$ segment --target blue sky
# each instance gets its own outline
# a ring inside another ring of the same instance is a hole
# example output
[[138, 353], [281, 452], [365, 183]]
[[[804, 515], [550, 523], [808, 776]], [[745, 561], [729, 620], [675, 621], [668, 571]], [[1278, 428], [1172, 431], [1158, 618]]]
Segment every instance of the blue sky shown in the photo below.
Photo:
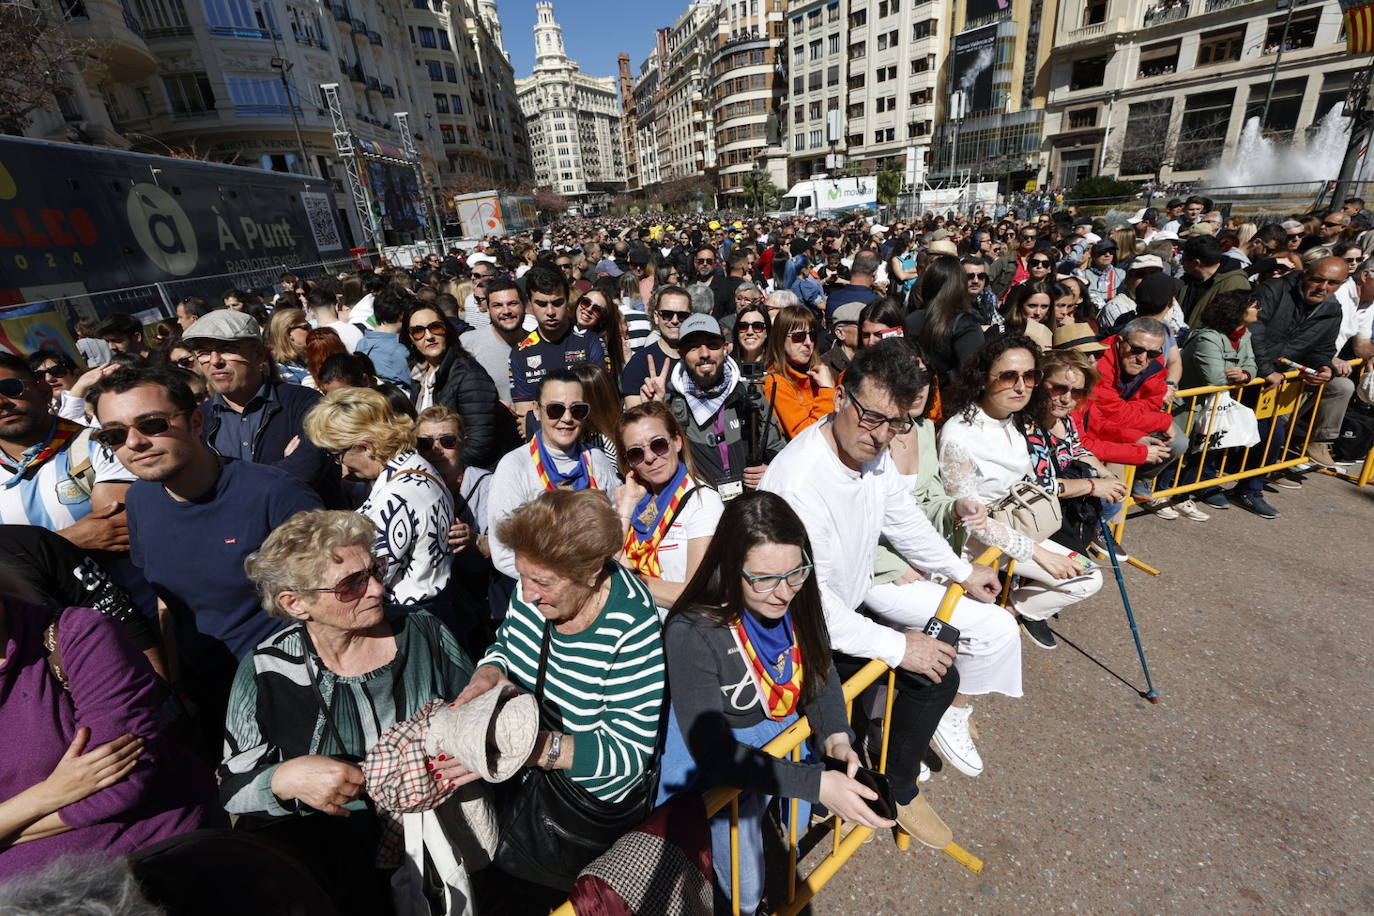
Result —
[[[562, 26], [569, 56], [578, 63], [583, 72], [598, 77], [617, 75], [617, 54], [629, 53], [634, 71], [653, 48], [654, 29], [671, 25], [686, 7], [686, 2], [599, 0], [554, 0], [554, 16]], [[517, 78], [528, 76], [534, 64], [533, 27], [536, 20], [535, 0], [497, 0], [505, 47], [509, 51]]]

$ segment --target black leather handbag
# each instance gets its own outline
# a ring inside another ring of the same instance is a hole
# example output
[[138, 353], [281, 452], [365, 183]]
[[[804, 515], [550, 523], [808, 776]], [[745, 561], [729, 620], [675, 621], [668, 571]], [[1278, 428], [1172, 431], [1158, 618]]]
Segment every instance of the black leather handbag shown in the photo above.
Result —
[[[625, 799], [612, 803], [600, 800], [568, 778], [563, 771], [527, 767], [520, 783], [507, 802], [500, 819], [500, 835], [493, 864], [512, 877], [567, 892], [580, 872], [626, 833], [641, 824], [650, 814], [656, 787], [657, 757], [637, 788]], [[542, 710], [545, 704], [543, 695], [552, 624], [546, 623], [542, 644], [535, 694]]]

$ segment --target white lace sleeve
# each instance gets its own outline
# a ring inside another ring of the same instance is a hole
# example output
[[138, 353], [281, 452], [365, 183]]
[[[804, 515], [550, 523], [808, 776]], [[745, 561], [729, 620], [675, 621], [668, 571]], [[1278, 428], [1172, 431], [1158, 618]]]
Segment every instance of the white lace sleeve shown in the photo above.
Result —
[[[968, 499], [984, 502], [979, 496], [977, 484], [980, 476], [976, 465], [962, 443], [950, 438], [942, 441], [939, 450], [942, 480], [947, 494], [955, 499]], [[1023, 562], [1031, 559], [1035, 545], [1031, 539], [1009, 528], [999, 521], [989, 518], [980, 525], [970, 528], [970, 532], [987, 545], [997, 547], [1013, 559]]]

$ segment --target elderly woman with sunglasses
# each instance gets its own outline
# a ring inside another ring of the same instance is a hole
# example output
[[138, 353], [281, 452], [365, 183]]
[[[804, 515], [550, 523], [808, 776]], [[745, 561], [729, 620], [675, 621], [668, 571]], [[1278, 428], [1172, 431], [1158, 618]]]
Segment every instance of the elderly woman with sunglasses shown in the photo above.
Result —
[[660, 608], [670, 608], [701, 563], [723, 510], [723, 501], [716, 491], [695, 479], [681, 425], [669, 407], [662, 402], [648, 401], [630, 408], [621, 416], [618, 427], [619, 448], [629, 475], [617, 494], [616, 509], [626, 529], [624, 547], [618, 559], [647, 585]]
[[789, 439], [834, 410], [834, 375], [829, 367], [820, 361], [817, 343], [817, 318], [809, 309], [796, 304], [780, 310], [770, 332], [766, 361], [768, 372], [763, 384], [765, 400], [773, 407], [780, 426]]
[[496, 530], [499, 522], [546, 489], [603, 489], [612, 500], [620, 482], [617, 470], [601, 449], [586, 444], [586, 429], [591, 410], [582, 381], [573, 369], [563, 368], [548, 373], [540, 382], [536, 395], [535, 408], [538, 424], [534, 437], [506, 454], [497, 465], [492, 480], [489, 510], [491, 556], [497, 571], [513, 580], [518, 577], [512, 551], [502, 543]]
[[434, 467], [416, 452], [415, 421], [394, 411], [384, 394], [371, 389], [347, 387], [330, 391], [305, 415], [304, 430], [311, 442], [330, 453], [348, 478], [372, 482], [369, 493], [358, 512], [372, 520], [378, 531], [373, 551], [386, 565], [387, 600], [397, 604], [424, 607], [460, 630], [449, 601], [452, 559], [449, 537], [455, 507], [449, 490]]
[[432, 616], [418, 609], [397, 617], [386, 613], [386, 564], [372, 553], [379, 533], [370, 519], [343, 511], [316, 510], [298, 513], [274, 530], [244, 564], [268, 615], [287, 624], [241, 660], [231, 690], [219, 776], [221, 801], [241, 829], [259, 830], [286, 846], [314, 875], [342, 912], [391, 913], [389, 873], [377, 867], [380, 826], [365, 796], [361, 761], [383, 733], [433, 699], [453, 699], [466, 687], [474, 667], [451, 633]]
[[[1025, 336], [1009, 334], [989, 340], [962, 368], [948, 406], [949, 418], [940, 431], [940, 467], [947, 493], [957, 499], [972, 499], [986, 507], [1007, 496], [1015, 485], [1033, 476], [1034, 468], [1027, 435], [1035, 430], [1046, 411], [1047, 391], [1040, 385], [1043, 375], [1039, 348]], [[976, 555], [989, 545], [1002, 549], [1003, 560], [1012, 559], [1023, 584], [1012, 591], [1009, 606], [1037, 647], [1049, 649], [1057, 645], [1046, 621], [1053, 615], [1099, 591], [1102, 574], [1084, 558], [1050, 540], [1036, 541], [998, 520], [982, 516], [968, 524], [970, 535], [969, 554]]]
[[485, 369], [461, 344], [444, 315], [432, 305], [420, 303], [408, 307], [403, 316], [401, 336], [408, 351], [412, 377], [415, 381], [415, 405], [418, 412], [434, 405], [446, 407], [462, 417], [467, 436], [464, 460], [471, 466], [492, 468], [502, 454], [519, 440], [510, 413], [501, 407], [495, 385]]

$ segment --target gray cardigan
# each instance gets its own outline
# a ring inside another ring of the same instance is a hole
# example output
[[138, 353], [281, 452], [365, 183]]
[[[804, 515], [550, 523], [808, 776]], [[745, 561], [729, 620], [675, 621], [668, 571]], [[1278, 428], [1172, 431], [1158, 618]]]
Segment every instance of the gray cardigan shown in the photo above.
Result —
[[[777, 759], [737, 740], [730, 730], [759, 724], [766, 719], [745, 661], [728, 629], [696, 614], [675, 614], [668, 619], [664, 632], [669, 689], [678, 726], [701, 773], [703, 789], [725, 784], [746, 791], [818, 802], [823, 766], [819, 763], [803, 763]], [[843, 733], [850, 737], [840, 680], [830, 658], [823, 661], [827, 681], [818, 695], [801, 712], [810, 717], [817, 748], [832, 734]], [[806, 667], [807, 677], [816, 677], [817, 667]]]

